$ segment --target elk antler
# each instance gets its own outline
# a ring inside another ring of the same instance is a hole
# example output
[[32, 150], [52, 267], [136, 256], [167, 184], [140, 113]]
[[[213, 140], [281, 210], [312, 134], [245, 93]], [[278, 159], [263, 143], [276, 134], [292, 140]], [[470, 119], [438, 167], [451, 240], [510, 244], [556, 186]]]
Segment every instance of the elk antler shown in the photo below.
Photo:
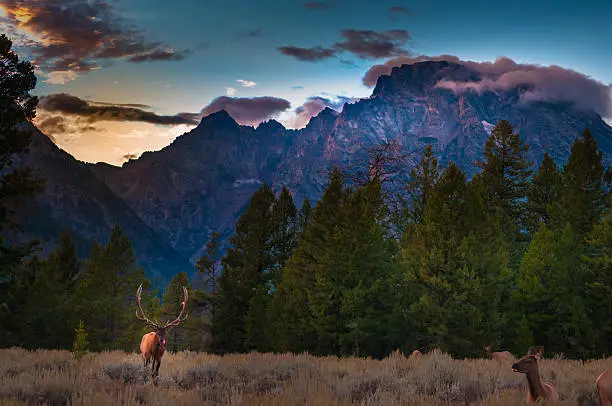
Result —
[[178, 316], [175, 320], [167, 322], [164, 328], [167, 328], [177, 326], [183, 321], [187, 318], [187, 314], [183, 319], [182, 316], [186, 308], [187, 300], [188, 302], [188, 292], [186, 288], [187, 287], [183, 287], [184, 299], [181, 304], [182, 308]]
[[[136, 296], [136, 300], [138, 308], [136, 311], [136, 317], [151, 326], [158, 329], [160, 327], [156, 323], [147, 318], [141, 306], [141, 305], [142, 283], [138, 288]], [[140, 310], [140, 315], [139, 313]]]

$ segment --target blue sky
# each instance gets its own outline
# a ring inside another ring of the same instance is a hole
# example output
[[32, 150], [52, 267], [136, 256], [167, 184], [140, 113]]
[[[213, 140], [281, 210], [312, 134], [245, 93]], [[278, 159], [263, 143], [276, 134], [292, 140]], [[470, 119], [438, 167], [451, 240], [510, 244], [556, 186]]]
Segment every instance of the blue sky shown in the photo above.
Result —
[[[554, 64], [580, 72], [606, 84], [612, 83], [612, 1], [515, 1], [509, 2], [430, 0], [403, 1], [399, 0], [358, 1], [240, 0], [106, 0], [112, 12], [104, 15], [110, 27], [130, 27], [129, 35], [137, 31], [143, 44], [163, 44], [164, 49], [190, 51], [186, 57], [137, 63], [128, 61], [128, 54], [99, 61], [95, 69], [76, 72], [61, 84], [49, 83], [49, 72], [58, 67], [43, 66], [39, 72], [40, 81], [36, 91], [40, 95], [66, 93], [82, 99], [112, 103], [135, 103], [147, 105], [158, 115], [171, 115], [181, 112], [197, 113], [219, 96], [243, 97], [272, 96], [288, 100], [293, 110], [312, 96], [335, 95], [362, 97], [369, 95], [372, 90], [362, 85], [361, 79], [372, 65], [382, 63], [393, 55], [365, 59], [353, 52], [337, 52], [336, 56], [314, 62], [300, 60], [280, 52], [278, 47], [329, 48], [343, 40], [342, 30], [369, 30], [380, 33], [390, 30], [404, 30], [411, 39], [398, 41], [398, 48], [416, 55], [451, 54], [464, 60], [491, 61], [501, 55], [520, 63], [548, 65]], [[46, 6], [42, 0], [0, 0], [0, 31], [24, 34], [47, 46], [54, 29], [65, 38], [75, 33], [36, 18]], [[147, 146], [141, 139], [142, 149], [160, 147], [189, 126], [172, 128], [156, 125], [156, 133], [166, 131], [169, 135], [160, 134], [160, 141]], [[48, 0], [58, 10], [80, 10], [87, 0]], [[35, 59], [40, 50], [17, 40], [20, 52]], [[63, 137], [55, 137], [67, 146], [77, 143], [75, 137]], [[30, 19], [14, 17], [20, 9], [29, 9]], [[255, 82], [255, 86], [243, 87], [237, 79]], [[80, 154], [88, 160], [95, 160], [95, 154]], [[127, 131], [118, 122], [114, 131]], [[110, 152], [100, 157], [108, 162]], [[138, 142], [128, 147], [137, 150]], [[107, 141], [107, 146], [120, 144]]]

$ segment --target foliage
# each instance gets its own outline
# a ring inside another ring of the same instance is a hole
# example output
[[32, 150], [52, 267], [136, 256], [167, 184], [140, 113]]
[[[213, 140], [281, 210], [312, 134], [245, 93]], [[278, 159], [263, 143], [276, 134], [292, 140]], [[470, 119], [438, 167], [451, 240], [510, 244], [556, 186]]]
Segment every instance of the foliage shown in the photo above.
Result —
[[84, 323], [81, 319], [78, 326], [75, 330], [75, 337], [72, 349], [72, 353], [75, 358], [78, 359], [85, 355], [88, 350], [88, 345], [89, 343], [87, 339], [87, 332], [86, 332]]

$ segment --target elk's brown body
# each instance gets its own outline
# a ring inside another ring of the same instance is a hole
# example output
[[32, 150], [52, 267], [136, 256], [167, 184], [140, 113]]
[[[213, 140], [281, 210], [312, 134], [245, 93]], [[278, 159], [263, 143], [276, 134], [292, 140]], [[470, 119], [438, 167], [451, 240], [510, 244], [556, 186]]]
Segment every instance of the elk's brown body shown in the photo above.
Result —
[[488, 358], [498, 361], [510, 360], [514, 359], [514, 357], [509, 351], [493, 352], [491, 351], [491, 347], [489, 346], [485, 346], [484, 349], [486, 354]]
[[167, 331], [171, 328], [179, 325], [188, 315], [183, 316], [188, 299], [188, 294], [187, 289], [183, 286], [184, 299], [181, 304], [181, 310], [178, 317], [175, 320], [166, 322], [162, 327], [158, 322], [154, 322], [147, 318], [142, 309], [141, 303], [142, 285], [139, 286], [136, 297], [137, 304], [138, 308], [136, 312], [136, 317], [144, 322], [153, 328], [152, 332], [143, 335], [140, 346], [141, 354], [143, 359], [145, 371], [152, 360], [152, 374], [155, 379], [158, 376], [162, 358], [167, 345], [166, 337]]
[[610, 369], [603, 371], [596, 380], [596, 384], [597, 390], [601, 404], [601, 406], [612, 406], [612, 369]]
[[537, 356], [528, 354], [523, 357], [512, 365], [512, 370], [526, 375], [528, 387], [527, 400], [528, 403], [543, 400], [550, 404], [557, 404], [559, 400], [558, 394], [555, 388], [551, 383], [542, 381], [539, 372]]

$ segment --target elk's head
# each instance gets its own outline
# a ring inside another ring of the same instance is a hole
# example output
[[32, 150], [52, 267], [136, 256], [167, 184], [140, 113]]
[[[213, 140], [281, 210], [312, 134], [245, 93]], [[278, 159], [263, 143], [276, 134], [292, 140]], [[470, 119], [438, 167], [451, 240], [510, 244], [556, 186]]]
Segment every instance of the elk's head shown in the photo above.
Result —
[[530, 355], [535, 355], [538, 360], [542, 359], [544, 351], [544, 347], [542, 346], [538, 346], [534, 347], [530, 347], [527, 354]]
[[532, 355], [528, 354], [523, 357], [519, 360], [516, 363], [512, 364], [512, 371], [527, 374], [539, 371], [538, 370], [538, 365], [537, 361], [538, 359], [536, 355]]
[[183, 317], [188, 299], [188, 291], [184, 286], [183, 289], [184, 298], [181, 304], [181, 310], [177, 318], [172, 321], [168, 321], [163, 325], [156, 321], [154, 322], [147, 318], [142, 308], [141, 304], [142, 284], [138, 288], [136, 299], [138, 308], [136, 311], [136, 317], [144, 322], [151, 327], [157, 338], [159, 347], [161, 351], [164, 351], [167, 345], [166, 335], [168, 330], [178, 325], [188, 317], [186, 313]]

